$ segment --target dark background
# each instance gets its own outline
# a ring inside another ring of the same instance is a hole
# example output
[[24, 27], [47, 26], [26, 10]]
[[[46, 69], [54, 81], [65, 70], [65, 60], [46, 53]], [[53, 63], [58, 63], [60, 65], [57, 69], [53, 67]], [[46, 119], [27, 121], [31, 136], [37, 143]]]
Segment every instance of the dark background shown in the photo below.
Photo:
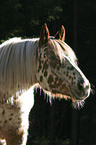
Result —
[[[42, 25], [46, 22], [48, 26], [51, 35], [55, 34], [62, 24], [65, 26], [66, 32], [66, 37], [65, 42], [71, 46], [75, 51], [79, 61], [79, 66], [89, 80], [92, 86], [92, 88], [95, 92], [96, 76], [96, 45], [96, 0], [0, 0], [0, 41], [1, 43], [9, 38], [16, 37], [39, 37], [40, 32]], [[47, 96], [42, 92], [40, 96], [40, 91], [38, 88], [36, 93], [35, 91], [35, 103], [33, 108], [30, 114], [30, 124], [28, 140], [27, 145], [86, 145], [96, 145], [96, 99], [95, 94], [91, 94], [89, 98], [87, 99], [83, 108], [79, 110], [73, 109], [70, 101], [60, 100], [53, 99], [51, 106], [50, 102]]]

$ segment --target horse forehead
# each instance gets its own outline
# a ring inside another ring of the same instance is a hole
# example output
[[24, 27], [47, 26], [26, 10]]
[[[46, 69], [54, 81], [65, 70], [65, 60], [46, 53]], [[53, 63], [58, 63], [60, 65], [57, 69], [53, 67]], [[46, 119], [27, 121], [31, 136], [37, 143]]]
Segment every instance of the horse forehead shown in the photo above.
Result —
[[[77, 58], [74, 51], [73, 50], [68, 44], [60, 40], [54, 39], [52, 40], [51, 41], [52, 45], [54, 46], [53, 50], [57, 51], [59, 55], [59, 57], [62, 57], [62, 53], [63, 54], [68, 57], [71, 61], [77, 64]], [[50, 44], [50, 46], [51, 46], [51, 45]]]
[[[68, 71], [68, 72], [72, 70], [73, 68], [70, 62], [74, 62], [77, 66], [76, 60], [77, 61], [76, 55], [75, 54], [73, 50], [65, 43], [61, 41], [57, 40], [49, 40], [48, 43], [47, 43], [43, 46], [41, 50], [40, 57], [41, 59], [41, 54], [43, 59], [42, 60], [43, 69], [44, 71], [47, 67], [47, 72], [48, 70], [48, 66], [47, 61], [50, 61], [50, 66], [51, 64], [52, 69], [56, 69], [57, 67], [57, 71], [58, 70], [62, 68], [62, 59], [64, 59], [64, 55], [66, 57], [67, 55], [67, 57], [70, 61], [69, 60], [69, 64], [65, 64], [67, 63], [63, 64], [67, 67], [63, 68]], [[58, 56], [58, 60], [57, 58]]]

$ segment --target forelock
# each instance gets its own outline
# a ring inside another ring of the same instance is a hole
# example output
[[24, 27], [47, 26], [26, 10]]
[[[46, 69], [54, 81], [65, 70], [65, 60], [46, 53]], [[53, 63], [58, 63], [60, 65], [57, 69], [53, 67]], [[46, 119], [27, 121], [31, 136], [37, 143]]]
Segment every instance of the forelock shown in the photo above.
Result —
[[64, 60], [64, 55], [66, 55], [73, 63], [77, 64], [77, 58], [74, 52], [70, 47], [71, 46], [69, 46], [64, 42], [60, 40], [55, 39], [51, 39], [51, 46], [56, 55], [58, 55], [62, 61], [63, 58]]

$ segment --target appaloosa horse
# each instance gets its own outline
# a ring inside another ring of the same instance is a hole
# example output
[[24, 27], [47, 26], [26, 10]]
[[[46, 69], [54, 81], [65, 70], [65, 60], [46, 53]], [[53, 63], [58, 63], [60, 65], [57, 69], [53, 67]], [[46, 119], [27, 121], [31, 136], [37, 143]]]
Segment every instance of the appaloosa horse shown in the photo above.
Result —
[[49, 92], [50, 96], [60, 98], [70, 99], [77, 104], [81, 104], [90, 94], [90, 90], [91, 90], [89, 81], [86, 78], [82, 72], [79, 68], [77, 64], [77, 59], [75, 54], [71, 48], [64, 42], [65, 36], [65, 30], [63, 26], [61, 28], [57, 33], [55, 37], [49, 37], [49, 31], [45, 23], [41, 30], [40, 38], [30, 39], [26, 39], [22, 40], [21, 38], [14, 38], [7, 41], [0, 45], [0, 138], [2, 139], [1, 144], [6, 141], [6, 145], [25, 145], [27, 140], [28, 122], [28, 116], [31, 109], [34, 103], [34, 96], [27, 93], [20, 95], [25, 91], [36, 84], [41, 87], [45, 92], [45, 93]]

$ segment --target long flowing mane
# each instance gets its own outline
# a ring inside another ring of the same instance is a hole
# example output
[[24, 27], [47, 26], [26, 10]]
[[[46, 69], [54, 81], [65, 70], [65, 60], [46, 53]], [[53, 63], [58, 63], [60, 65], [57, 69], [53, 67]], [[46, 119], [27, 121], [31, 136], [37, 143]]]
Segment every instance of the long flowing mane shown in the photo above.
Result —
[[12, 94], [17, 93], [15, 92], [19, 90], [19, 88], [23, 88], [21, 89], [28, 87], [33, 81], [34, 77], [33, 77], [35, 72], [34, 72], [36, 65], [36, 52], [38, 47], [38, 43], [39, 39], [38, 38], [32, 39], [23, 39], [23, 40], [20, 38], [13, 38], [9, 40], [0, 45], [0, 93], [4, 93], [10, 92]]

